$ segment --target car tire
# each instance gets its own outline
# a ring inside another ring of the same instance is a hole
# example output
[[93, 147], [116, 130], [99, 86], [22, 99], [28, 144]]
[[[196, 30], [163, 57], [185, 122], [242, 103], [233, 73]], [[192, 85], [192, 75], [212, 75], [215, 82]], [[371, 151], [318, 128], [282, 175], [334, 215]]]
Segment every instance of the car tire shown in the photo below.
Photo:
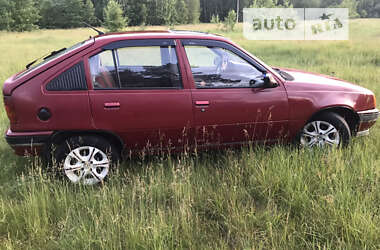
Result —
[[301, 146], [311, 148], [316, 146], [317, 147], [333, 146], [334, 147], [343, 147], [347, 146], [351, 138], [351, 132], [349, 126], [345, 120], [339, 115], [335, 113], [329, 112], [320, 114], [306, 124], [302, 129], [299, 134], [298, 141]]
[[65, 176], [70, 181], [75, 184], [80, 183], [86, 185], [92, 185], [100, 183], [103, 183], [112, 168], [116, 166], [120, 163], [120, 154], [118, 149], [112, 144], [102, 137], [96, 136], [77, 136], [68, 138], [62, 143], [58, 145], [53, 153], [59, 175]]

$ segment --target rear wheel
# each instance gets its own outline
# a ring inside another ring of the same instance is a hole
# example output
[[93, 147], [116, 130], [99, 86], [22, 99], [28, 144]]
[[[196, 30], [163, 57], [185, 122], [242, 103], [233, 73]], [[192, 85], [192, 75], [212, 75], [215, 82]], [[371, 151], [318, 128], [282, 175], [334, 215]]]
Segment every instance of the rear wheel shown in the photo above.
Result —
[[58, 145], [54, 155], [59, 168], [59, 172], [61, 173], [73, 183], [80, 183], [86, 185], [92, 185], [103, 182], [108, 175], [111, 168], [119, 163], [120, 159], [120, 155], [116, 147], [103, 138], [95, 136], [77, 136], [66, 139], [62, 144]]
[[332, 147], [345, 146], [347, 145], [351, 137], [351, 132], [349, 127], [346, 121], [340, 115], [333, 113], [329, 112], [327, 113], [323, 113], [318, 116], [314, 119], [309, 122], [305, 125], [300, 133], [299, 142], [302, 146], [311, 148], [314, 147], [324, 147], [328, 146]]

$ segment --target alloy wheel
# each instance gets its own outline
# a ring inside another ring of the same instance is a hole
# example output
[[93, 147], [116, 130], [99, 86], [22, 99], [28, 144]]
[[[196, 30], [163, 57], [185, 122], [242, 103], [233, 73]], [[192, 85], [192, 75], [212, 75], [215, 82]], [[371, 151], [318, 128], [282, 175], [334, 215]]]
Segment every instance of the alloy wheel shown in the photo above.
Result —
[[333, 125], [328, 122], [324, 121], [313, 121], [307, 124], [306, 124], [301, 133], [300, 142], [302, 146], [309, 147], [313, 147], [315, 146], [320, 147], [331, 146], [335, 147], [339, 146], [340, 142], [340, 136], [339, 132]]
[[110, 161], [106, 154], [101, 150], [95, 147], [89, 146], [83, 146], [71, 150], [64, 160], [64, 164], [63, 168], [65, 174], [71, 182], [76, 183], [81, 183], [85, 185], [92, 185], [97, 183], [102, 182], [107, 175], [109, 171]]

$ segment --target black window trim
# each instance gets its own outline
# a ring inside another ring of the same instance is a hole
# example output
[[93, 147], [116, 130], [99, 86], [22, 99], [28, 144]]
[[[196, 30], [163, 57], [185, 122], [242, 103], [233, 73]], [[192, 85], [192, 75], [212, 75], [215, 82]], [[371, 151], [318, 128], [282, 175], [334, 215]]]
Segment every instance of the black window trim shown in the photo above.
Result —
[[119, 87], [119, 89], [121, 88], [121, 84], [119, 72], [119, 67], [118, 69], [119, 62], [118, 53], [116, 53], [115, 49], [111, 49], [115, 68], [116, 73], [117, 83]]
[[102, 47], [104, 51], [105, 50], [109, 50], [122, 48], [129, 47], [134, 47], [155, 46], [176, 46], [176, 43], [174, 39], [138, 39], [134, 40], [124, 40], [113, 42]]
[[253, 87], [248, 87], [250, 86], [245, 87], [241, 86], [237, 87], [218, 87], [220, 86], [214, 87], [207, 87], [209, 86], [203, 87], [199, 87], [195, 86], [197, 90], [202, 90], [209, 89], [207, 90], [220, 89], [253, 89]]
[[115, 90], [113, 91], [126, 90], [180, 90], [185, 89], [182, 87], [132, 87], [128, 88], [97, 88], [93, 90], [104, 90], [108, 91]]
[[[113, 56], [114, 66], [116, 71], [119, 88], [92, 88], [95, 90], [167, 90], [184, 89], [181, 69], [176, 48], [176, 39], [135, 39], [133, 40], [124, 40], [113, 42], [102, 47], [102, 51], [97, 54], [99, 54], [105, 51], [112, 51]], [[142, 88], [136, 87], [124, 88], [126, 87], [121, 87], [121, 83], [120, 79], [118, 66], [119, 64], [119, 57], [117, 51], [117, 49], [125, 48], [130, 47], [170, 47], [170, 45], [174, 47], [177, 59], [178, 72], [178, 76], [180, 81], [180, 86], [176, 87], [146, 87]]]

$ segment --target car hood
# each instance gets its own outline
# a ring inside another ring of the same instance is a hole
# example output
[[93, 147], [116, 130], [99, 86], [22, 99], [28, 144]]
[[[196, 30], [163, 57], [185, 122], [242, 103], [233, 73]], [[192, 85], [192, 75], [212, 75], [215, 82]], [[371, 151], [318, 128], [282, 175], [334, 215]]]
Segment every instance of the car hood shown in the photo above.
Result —
[[290, 90], [326, 91], [338, 91], [368, 93], [372, 93], [371, 91], [358, 85], [340, 79], [335, 77], [320, 74], [312, 73], [294, 69], [282, 68], [277, 68], [283, 71], [292, 76], [293, 80], [289, 80], [285, 82], [286, 88]]

